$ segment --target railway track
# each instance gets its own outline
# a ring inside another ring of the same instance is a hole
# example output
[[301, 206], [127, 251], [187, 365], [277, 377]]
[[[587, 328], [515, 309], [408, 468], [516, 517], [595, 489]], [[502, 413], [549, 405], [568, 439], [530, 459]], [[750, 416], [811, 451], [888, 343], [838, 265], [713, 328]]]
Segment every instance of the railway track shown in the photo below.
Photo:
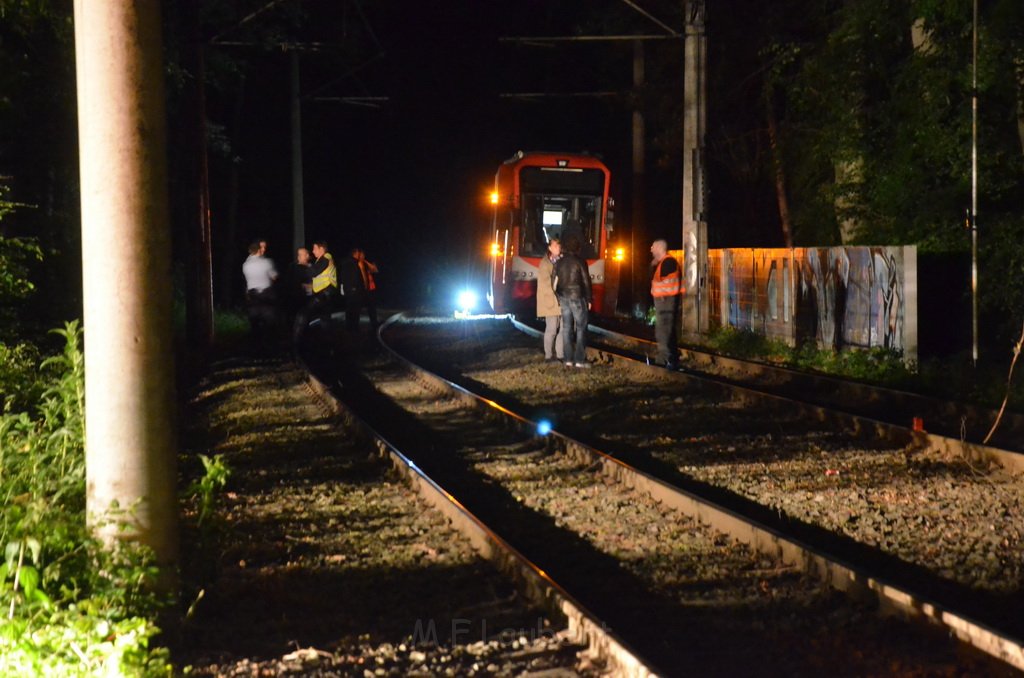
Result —
[[[599, 675], [601, 666], [588, 667], [576, 656], [586, 648], [573, 640], [566, 626], [546, 618], [542, 610], [517, 594], [514, 584], [475, 549], [472, 540], [400, 481], [357, 420], [339, 421], [337, 402], [311, 392], [306, 372], [283, 361], [220, 363], [200, 386], [188, 406], [185, 465], [197, 464], [194, 454], [222, 455], [233, 472], [215, 522], [205, 524], [206, 536], [184, 538], [185, 581], [201, 588], [174, 652], [176, 662], [198, 676], [311, 675], [516, 675], [542, 671]], [[194, 571], [195, 564], [206, 564], [205, 572]]]
[[[882, 422], [904, 429], [914, 430], [919, 444], [938, 446], [979, 461], [993, 461], [1013, 472], [1024, 472], [1024, 414], [1006, 411], [1000, 418], [998, 412], [969, 404], [945, 400], [919, 394], [795, 370], [767, 363], [724, 356], [683, 346], [679, 351], [681, 367], [684, 371], [759, 391], [796, 399]], [[608, 325], [592, 324], [588, 327], [593, 346], [610, 349], [641, 360], [656, 353], [655, 344], [637, 324], [612, 323]], [[515, 321], [522, 331], [534, 332], [537, 328], [527, 322]]]
[[[835, 542], [832, 532], [792, 520], [764, 521], [777, 511], [718, 488], [717, 494], [738, 501], [739, 509], [714, 501], [715, 486], [671, 471], [648, 454], [645, 472], [620, 458], [646, 459], [619, 441], [616, 459], [598, 451], [593, 444], [562, 435], [571, 411], [578, 427], [605, 436], [600, 427], [578, 425], [602, 413], [586, 397], [587, 383], [578, 384], [576, 404], [566, 402], [565, 392], [551, 388], [552, 401], [528, 403], [515, 388], [500, 392], [469, 364], [476, 357], [494, 368], [526, 371], [525, 381], [544, 381], [534, 365], [528, 370], [503, 353], [489, 350], [484, 328], [469, 323], [396, 322], [381, 334], [399, 351], [463, 381], [462, 389], [415, 366], [392, 352], [334, 364], [334, 371], [319, 373], [349, 410], [377, 434], [380, 446], [401, 452], [402, 466], [424, 472], [462, 506], [533, 564], [525, 567], [554, 581], [573, 610], [590, 609], [590, 621], [573, 623], [587, 635], [609, 625], [623, 654], [602, 659], [628, 673], [656, 668], [667, 673], [794, 675], [826, 671], [842, 673], [943, 672], [945, 667], [971, 665], [980, 672], [999, 674], [1022, 666], [1019, 641], [976, 618], [972, 607], [965, 614], [934, 593], [949, 594], [941, 585], [923, 594], [824, 549], [810, 545], [807, 535]], [[874, 616], [876, 607], [926, 615], [937, 624], [924, 627]], [[537, 432], [544, 410], [564, 414], [554, 433]], [[947, 639], [952, 633], [1000, 660], [984, 658]], [[874, 557], [872, 567], [900, 571], [900, 558]], [[638, 385], [625, 380], [619, 397], [636, 398]], [[587, 372], [636, 371], [614, 359], [614, 366]], [[703, 387], [715, 402], [724, 402], [719, 386]], [[664, 372], [647, 377], [645, 388], [660, 385]], [[811, 573], [852, 595], [841, 596]]]

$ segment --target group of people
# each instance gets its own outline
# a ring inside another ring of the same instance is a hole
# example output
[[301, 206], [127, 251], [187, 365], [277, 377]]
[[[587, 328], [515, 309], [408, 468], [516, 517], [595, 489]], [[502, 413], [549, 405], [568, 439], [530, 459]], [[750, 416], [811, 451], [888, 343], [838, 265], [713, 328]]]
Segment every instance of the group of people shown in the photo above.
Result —
[[378, 266], [367, 259], [361, 247], [353, 247], [349, 257], [338, 263], [329, 251], [327, 241], [315, 241], [310, 249], [299, 247], [287, 281], [281, 283], [273, 262], [267, 255], [267, 242], [259, 239], [249, 246], [249, 255], [241, 268], [246, 282], [246, 305], [254, 343], [265, 348], [271, 342], [281, 326], [282, 313], [288, 312], [293, 316], [292, 339], [298, 342], [311, 322], [317, 319], [324, 323], [344, 302], [346, 330], [357, 332], [361, 313], [365, 309], [373, 330], [377, 329], [376, 295]]
[[[557, 237], [549, 239], [547, 255], [539, 263], [537, 296], [537, 316], [545, 319], [543, 348], [546, 361], [557, 361], [571, 367], [586, 368], [591, 366], [586, 359], [586, 334], [592, 299], [591, 281], [586, 261], [580, 255], [580, 241], [571, 234], [566, 241], [565, 248]], [[669, 255], [667, 242], [661, 238], [652, 242], [651, 291], [655, 312], [655, 332], [657, 347], [657, 364], [672, 369], [677, 368], [676, 328], [682, 290], [682, 271], [677, 261]]]

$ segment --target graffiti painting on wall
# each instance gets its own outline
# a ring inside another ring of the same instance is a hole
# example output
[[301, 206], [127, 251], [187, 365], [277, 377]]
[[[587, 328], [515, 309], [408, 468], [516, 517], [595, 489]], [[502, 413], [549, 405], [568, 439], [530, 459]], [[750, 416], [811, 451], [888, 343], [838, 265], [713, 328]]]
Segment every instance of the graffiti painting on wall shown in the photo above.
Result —
[[721, 250], [720, 260], [719, 293], [725, 296], [720, 324], [753, 331], [792, 343], [810, 340], [823, 348], [862, 347], [882, 347], [903, 352], [906, 305], [905, 288], [904, 247], [825, 247], [786, 249], [737, 249]]

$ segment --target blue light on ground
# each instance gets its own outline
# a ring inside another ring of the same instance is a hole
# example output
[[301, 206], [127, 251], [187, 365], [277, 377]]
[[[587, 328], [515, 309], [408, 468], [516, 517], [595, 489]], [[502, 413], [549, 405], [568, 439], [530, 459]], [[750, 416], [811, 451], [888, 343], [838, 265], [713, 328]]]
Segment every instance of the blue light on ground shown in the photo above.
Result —
[[538, 435], [544, 436], [551, 432], [552, 428], [551, 422], [545, 419], [546, 420], [540, 420], [537, 424], [537, 431]]

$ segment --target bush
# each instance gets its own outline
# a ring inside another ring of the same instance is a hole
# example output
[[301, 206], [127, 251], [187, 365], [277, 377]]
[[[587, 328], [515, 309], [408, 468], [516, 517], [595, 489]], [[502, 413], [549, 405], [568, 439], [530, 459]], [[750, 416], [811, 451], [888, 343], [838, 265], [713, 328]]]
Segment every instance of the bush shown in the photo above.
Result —
[[9, 345], [0, 342], [0, 412], [9, 411], [25, 411], [40, 398], [44, 387], [40, 375], [40, 355], [35, 346], [25, 343]]
[[0, 414], [0, 494], [5, 499], [0, 517], [0, 546], [4, 550], [0, 568], [0, 608], [6, 611], [0, 626], [0, 675], [168, 675], [171, 669], [165, 650], [149, 648], [149, 642], [159, 629], [151, 622], [164, 601], [153, 592], [157, 571], [148, 552], [140, 546], [125, 543], [106, 549], [89, 535], [85, 518], [84, 391], [84, 360], [79, 348], [82, 333], [76, 321], [56, 332], [65, 338], [64, 351], [39, 365], [55, 375], [42, 388], [34, 413], [8, 411]]

